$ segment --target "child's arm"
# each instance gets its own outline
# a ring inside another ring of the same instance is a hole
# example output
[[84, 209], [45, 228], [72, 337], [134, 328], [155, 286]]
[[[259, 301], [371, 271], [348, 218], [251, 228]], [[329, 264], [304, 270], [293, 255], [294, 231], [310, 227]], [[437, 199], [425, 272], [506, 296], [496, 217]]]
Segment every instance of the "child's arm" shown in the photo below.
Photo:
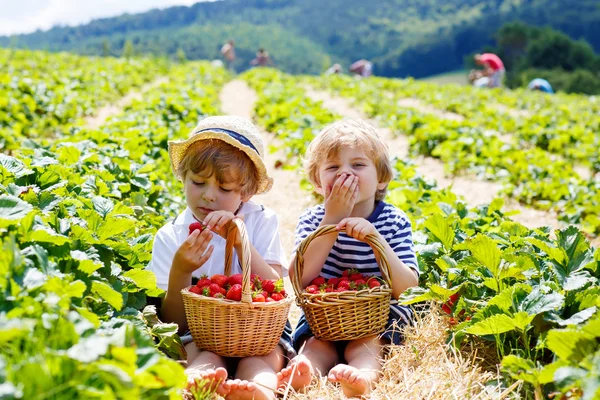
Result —
[[[353, 175], [342, 174], [336, 180], [331, 188], [325, 188], [325, 214], [319, 226], [337, 224], [342, 220], [350, 215], [354, 207], [358, 194], [358, 177]], [[331, 234], [318, 237], [311, 241], [304, 254], [304, 266], [303, 275], [301, 280], [303, 287], [306, 287], [312, 280], [318, 276], [337, 238], [337, 234]], [[290, 273], [293, 273], [293, 265], [294, 259], [290, 267]]]
[[[384, 252], [389, 264], [391, 277], [392, 291], [393, 298], [396, 299], [408, 288], [418, 285], [418, 279], [416, 273], [401, 260], [390, 245], [371, 223], [363, 218], [346, 218], [337, 225], [337, 229], [346, 229], [347, 235], [364, 242], [367, 235], [372, 234], [376, 235], [384, 248]], [[380, 263], [380, 256], [375, 252], [376, 261]]]
[[179, 325], [179, 332], [182, 333], [187, 330], [187, 323], [181, 290], [191, 284], [192, 273], [203, 265], [210, 257], [214, 247], [208, 245], [212, 238], [212, 234], [208, 229], [201, 232], [197, 229], [185, 240], [175, 253], [170, 271], [167, 292], [162, 303], [161, 312], [164, 321], [176, 323]]

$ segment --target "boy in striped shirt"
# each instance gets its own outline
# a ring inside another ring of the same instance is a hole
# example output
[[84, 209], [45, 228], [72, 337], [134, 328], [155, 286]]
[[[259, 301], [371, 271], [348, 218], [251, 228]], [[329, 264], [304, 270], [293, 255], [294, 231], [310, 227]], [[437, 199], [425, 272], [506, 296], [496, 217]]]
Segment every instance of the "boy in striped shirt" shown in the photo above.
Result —
[[[344, 120], [326, 127], [307, 148], [306, 167], [310, 181], [324, 198], [324, 203], [308, 209], [300, 216], [296, 231], [296, 246], [321, 225], [335, 225], [340, 232], [336, 235], [324, 235], [313, 240], [304, 254], [304, 270], [301, 281], [304, 288], [316, 277], [339, 278], [345, 270], [353, 268], [364, 274], [381, 276], [375, 254], [364, 240], [368, 234], [378, 235], [390, 265], [393, 300], [407, 289], [418, 284], [419, 271], [413, 245], [411, 224], [404, 212], [383, 201], [387, 187], [393, 176], [387, 146], [374, 129], [363, 120]], [[400, 344], [401, 338], [398, 328], [411, 322], [412, 314], [410, 309], [392, 300], [388, 322], [385, 333], [346, 342], [327, 342], [314, 337], [303, 314], [294, 333], [294, 346], [298, 349], [304, 344], [303, 353], [293, 359], [278, 375], [280, 387], [285, 387], [291, 379], [292, 388], [300, 391], [309, 384], [315, 371], [328, 376], [329, 381], [340, 383], [346, 397], [361, 396], [368, 394], [379, 377], [381, 369], [381, 354], [385, 344]]]

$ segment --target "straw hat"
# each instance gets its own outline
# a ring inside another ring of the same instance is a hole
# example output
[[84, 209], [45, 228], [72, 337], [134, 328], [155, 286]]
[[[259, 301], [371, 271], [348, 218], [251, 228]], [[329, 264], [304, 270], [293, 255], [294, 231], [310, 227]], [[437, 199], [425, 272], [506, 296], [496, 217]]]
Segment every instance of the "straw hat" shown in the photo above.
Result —
[[177, 172], [180, 163], [184, 157], [189, 147], [194, 143], [200, 140], [211, 139], [219, 139], [243, 151], [252, 161], [257, 169], [259, 178], [257, 194], [264, 193], [270, 190], [273, 183], [273, 178], [269, 177], [263, 160], [264, 154], [264, 147], [260, 133], [254, 125], [248, 120], [242, 117], [226, 116], [216, 116], [203, 119], [192, 131], [187, 140], [169, 141], [168, 146], [169, 155], [174, 173], [181, 179]]

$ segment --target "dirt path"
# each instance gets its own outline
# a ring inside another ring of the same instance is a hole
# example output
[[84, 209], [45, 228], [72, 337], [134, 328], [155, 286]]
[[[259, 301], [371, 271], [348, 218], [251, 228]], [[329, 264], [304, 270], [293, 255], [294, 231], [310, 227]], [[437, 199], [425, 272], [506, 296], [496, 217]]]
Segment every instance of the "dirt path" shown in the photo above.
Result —
[[[443, 162], [430, 157], [418, 157], [415, 161], [417, 170], [425, 177], [436, 180], [440, 188], [451, 186], [454, 193], [463, 197], [470, 206], [474, 206], [484, 203], [488, 203], [498, 196], [503, 184], [495, 182], [482, 181], [470, 176], [448, 177], [444, 170]], [[361, 118], [365, 119], [378, 128], [381, 135], [386, 139], [391, 151], [391, 155], [403, 159], [409, 158], [409, 138], [403, 135], [395, 136], [389, 128], [382, 128], [375, 120], [370, 120], [362, 113], [353, 107], [348, 100], [338, 97], [333, 97], [327, 92], [310, 89], [306, 92], [312, 99], [322, 101], [325, 107], [346, 118]], [[524, 207], [514, 200], [505, 198], [505, 210], [519, 210], [520, 214], [511, 217], [526, 226], [531, 228], [548, 225], [556, 229], [562, 226], [554, 213], [541, 211]], [[411, 103], [411, 107], [420, 107], [421, 103], [416, 100]], [[436, 114], [444, 115], [449, 114], [437, 111]], [[431, 109], [421, 111], [432, 113]], [[452, 114], [456, 118], [461, 117], [456, 114]]]
[[131, 92], [119, 99], [116, 103], [108, 105], [99, 109], [95, 115], [85, 119], [86, 123], [85, 124], [87, 128], [96, 129], [103, 125], [109, 118], [120, 113], [124, 107], [130, 104], [134, 100], [141, 100], [144, 93], [164, 83], [168, 82], [168, 77], [160, 77], [155, 80], [141, 87], [139, 90]]
[[[280, 235], [284, 252], [288, 258], [294, 249], [294, 234], [297, 220], [304, 209], [313, 204], [311, 196], [300, 188], [301, 177], [298, 172], [274, 168], [275, 161], [285, 157], [278, 153], [270, 153], [268, 149], [270, 145], [277, 144], [277, 140], [273, 134], [263, 131], [263, 138], [266, 152], [265, 161], [269, 175], [274, 178], [274, 185], [268, 193], [256, 196], [255, 201], [271, 209], [278, 215], [280, 226]], [[224, 86], [220, 94], [221, 110], [224, 114], [244, 117], [252, 120], [254, 104], [257, 98], [255, 92], [247, 86], [246, 82], [239, 80], [233, 80]], [[293, 303], [290, 315], [290, 322], [294, 327], [299, 317], [299, 308]], [[285, 279], [286, 290], [291, 293], [292, 289], [290, 279]]]

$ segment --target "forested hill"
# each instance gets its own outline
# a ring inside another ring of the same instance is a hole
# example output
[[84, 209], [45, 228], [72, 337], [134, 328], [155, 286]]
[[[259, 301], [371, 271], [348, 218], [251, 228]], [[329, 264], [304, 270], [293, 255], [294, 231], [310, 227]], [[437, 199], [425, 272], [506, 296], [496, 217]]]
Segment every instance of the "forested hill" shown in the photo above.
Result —
[[0, 45], [52, 50], [66, 50], [89, 54], [121, 54], [125, 41], [131, 39], [137, 52], [172, 56], [181, 48], [189, 59], [218, 58], [220, 45], [229, 38], [235, 38], [239, 60], [238, 69], [245, 68], [259, 46], [266, 47], [279, 67], [289, 72], [317, 73], [332, 62], [348, 63], [359, 58], [373, 59], [377, 75], [422, 77], [463, 67], [465, 55], [494, 43], [493, 34], [506, 22], [520, 20], [533, 25], [548, 25], [564, 32], [574, 38], [585, 38], [598, 52], [600, 48], [600, 2], [595, 0], [445, 0], [223, 0], [198, 3], [190, 7], [175, 7], [143, 13], [95, 20], [88, 24], [75, 27], [58, 27], [48, 31], [10, 37], [0, 37]]

